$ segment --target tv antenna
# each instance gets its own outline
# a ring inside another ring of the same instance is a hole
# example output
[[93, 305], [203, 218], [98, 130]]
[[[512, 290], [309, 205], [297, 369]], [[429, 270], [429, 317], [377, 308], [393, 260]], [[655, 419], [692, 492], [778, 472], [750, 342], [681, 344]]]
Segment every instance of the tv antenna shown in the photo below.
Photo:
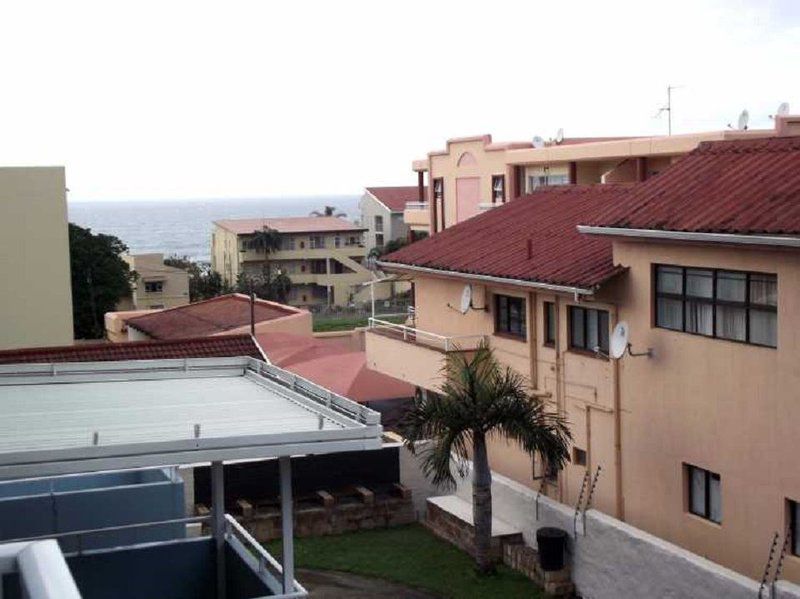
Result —
[[672, 91], [683, 86], [679, 86], [669, 85], [667, 88], [667, 101], [666, 105], [661, 107], [657, 112], [654, 118], [660, 117], [662, 113], [666, 112], [668, 121], [668, 135], [672, 135], [672, 103], [671, 99], [672, 95]]
[[466, 284], [462, 290], [459, 307], [455, 307], [448, 303], [447, 307], [462, 313], [460, 314], [465, 314], [471, 310], [484, 311], [488, 311], [487, 305], [482, 308], [475, 307], [473, 303], [473, 289], [471, 284]]
[[541, 136], [537, 135], [533, 137], [532, 142], [533, 147], [537, 149], [543, 148], [545, 144], [545, 140]]
[[[736, 130], [746, 131], [748, 129], [749, 121], [749, 112], [745, 108], [740, 114], [737, 120]], [[734, 128], [729, 122], [727, 127], [734, 130]]]
[[770, 118], [774, 120], [778, 117], [782, 117], [788, 115], [790, 111], [790, 106], [788, 102], [782, 102], [778, 107], [775, 115], [770, 115]]
[[623, 357], [626, 353], [630, 356], [635, 357], [646, 356], [651, 358], [653, 354], [652, 347], [643, 352], [634, 352], [629, 339], [630, 335], [629, 325], [624, 321], [620, 321], [613, 329], [609, 345], [609, 354], [607, 355], [602, 352], [599, 346], [594, 347], [595, 353], [604, 357], [611, 358], [617, 360]]

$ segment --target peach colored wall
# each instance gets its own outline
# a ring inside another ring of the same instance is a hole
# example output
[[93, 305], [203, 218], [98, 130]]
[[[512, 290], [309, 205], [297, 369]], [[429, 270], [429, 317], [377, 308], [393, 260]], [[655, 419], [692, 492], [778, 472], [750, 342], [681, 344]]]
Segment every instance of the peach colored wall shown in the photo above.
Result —
[[[800, 419], [800, 336], [795, 318], [800, 311], [800, 254], [787, 252], [694, 246], [615, 242], [615, 261], [630, 268], [619, 291], [624, 299], [620, 316], [630, 323], [633, 343], [639, 348], [653, 347], [654, 359], [624, 357], [620, 362], [625, 516], [630, 523], [752, 577], [760, 577], [774, 531], [786, 531], [785, 499], [800, 500], [800, 469], [797, 456], [797, 438]], [[651, 266], [655, 263], [736, 269], [778, 274], [778, 349], [765, 348], [659, 329], [652, 326]], [[682, 464], [689, 463], [721, 474], [722, 522], [720, 526], [687, 513]], [[788, 556], [784, 570], [787, 579], [800, 582], [800, 558]]]

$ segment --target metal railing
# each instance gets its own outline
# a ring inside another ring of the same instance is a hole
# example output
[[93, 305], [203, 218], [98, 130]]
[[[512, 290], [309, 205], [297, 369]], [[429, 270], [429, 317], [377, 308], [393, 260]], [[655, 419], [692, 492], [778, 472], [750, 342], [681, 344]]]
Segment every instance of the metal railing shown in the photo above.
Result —
[[482, 341], [486, 340], [486, 335], [468, 335], [446, 336], [403, 325], [369, 317], [369, 329], [386, 334], [404, 341], [418, 344], [447, 352], [452, 351], [470, 351], [476, 349]]
[[405, 207], [406, 210], [426, 210], [430, 207], [428, 202], [406, 202]]

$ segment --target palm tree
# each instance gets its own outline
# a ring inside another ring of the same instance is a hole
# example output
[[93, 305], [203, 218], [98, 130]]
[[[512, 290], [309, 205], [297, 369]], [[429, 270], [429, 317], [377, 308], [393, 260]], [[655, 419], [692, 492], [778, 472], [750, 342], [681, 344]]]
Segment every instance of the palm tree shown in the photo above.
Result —
[[407, 447], [414, 453], [418, 442], [427, 441], [422, 450], [424, 473], [434, 484], [452, 488], [457, 481], [451, 469], [454, 464], [461, 478], [467, 474], [467, 460], [471, 449], [473, 464], [473, 518], [475, 530], [475, 555], [477, 570], [481, 573], [490, 573], [494, 568], [490, 555], [492, 510], [491, 477], [486, 444], [488, 435], [498, 434], [518, 443], [525, 452], [534, 457], [538, 454], [552, 468], [561, 469], [568, 459], [568, 446], [572, 438], [564, 418], [546, 410], [543, 400], [530, 394], [525, 379], [511, 368], [501, 366], [487, 343], [483, 342], [473, 354], [458, 351], [447, 354], [443, 368], [444, 380], [440, 394], [417, 398], [405, 417], [403, 424]]
[[325, 205], [322, 210], [315, 210], [310, 213], [310, 216], [325, 217], [333, 216], [338, 217], [346, 217], [346, 214], [338, 209], [334, 206]]
[[269, 259], [269, 254], [281, 248], [281, 237], [277, 230], [264, 226], [262, 229], [254, 231], [249, 242], [249, 247], [265, 253], [265, 267], [269, 279], [270, 268]]

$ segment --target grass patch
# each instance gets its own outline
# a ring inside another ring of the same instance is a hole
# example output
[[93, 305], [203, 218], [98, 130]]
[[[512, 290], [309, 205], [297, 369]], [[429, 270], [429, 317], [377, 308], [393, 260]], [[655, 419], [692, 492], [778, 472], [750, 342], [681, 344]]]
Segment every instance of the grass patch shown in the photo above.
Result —
[[[368, 317], [337, 318], [324, 317], [314, 318], [313, 323], [313, 332], [326, 332], [350, 330], [360, 327], [366, 327], [368, 324]], [[389, 322], [401, 324], [406, 320], [406, 316], [397, 316], [383, 317], [377, 316]]]
[[[546, 596], [534, 583], [522, 575], [504, 566], [499, 566], [497, 575], [482, 577], [475, 573], [473, 560], [469, 555], [436, 537], [420, 524], [330, 536], [295, 539], [296, 566], [322, 570], [334, 570], [383, 579], [426, 590], [445, 597], [474, 599], [492, 597], [538, 599]], [[274, 555], [280, 555], [280, 540], [267, 543], [268, 550]]]

